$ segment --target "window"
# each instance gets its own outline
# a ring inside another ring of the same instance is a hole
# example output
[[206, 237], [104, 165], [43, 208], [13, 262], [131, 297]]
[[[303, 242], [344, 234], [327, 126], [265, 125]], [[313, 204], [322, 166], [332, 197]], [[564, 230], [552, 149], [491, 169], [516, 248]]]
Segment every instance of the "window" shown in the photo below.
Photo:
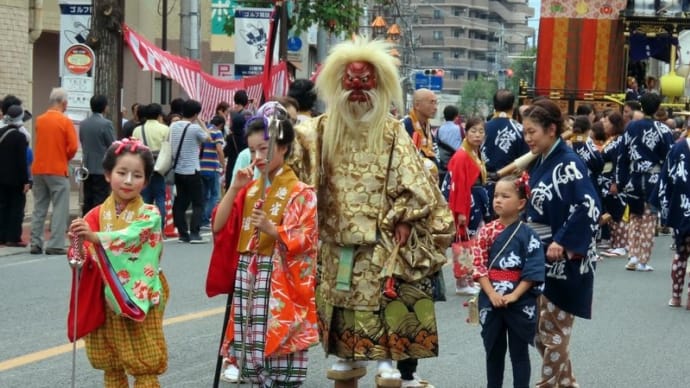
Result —
[[441, 19], [442, 17], [442, 11], [438, 9], [434, 9], [433, 12], [433, 18], [436, 19]]
[[432, 54], [432, 58], [436, 61], [442, 61], [443, 59], [443, 52], [434, 51]]
[[436, 40], [443, 40], [443, 32], [441, 31], [433, 31], [433, 39]]

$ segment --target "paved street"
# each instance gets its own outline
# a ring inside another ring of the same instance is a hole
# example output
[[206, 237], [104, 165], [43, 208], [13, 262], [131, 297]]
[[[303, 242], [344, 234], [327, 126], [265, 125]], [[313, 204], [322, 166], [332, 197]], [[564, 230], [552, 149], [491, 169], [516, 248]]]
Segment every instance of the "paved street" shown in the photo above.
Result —
[[[690, 311], [666, 307], [670, 285], [670, 237], [657, 237], [653, 261], [656, 271], [649, 273], [623, 271], [624, 259], [608, 259], [600, 264], [596, 282], [594, 317], [592, 321], [577, 320], [571, 346], [575, 372], [582, 387], [689, 387], [690, 377], [686, 368], [690, 346]], [[68, 387], [71, 374], [71, 348], [66, 339], [66, 317], [70, 274], [64, 257], [31, 255], [24, 253], [6, 256], [9, 248], [0, 248], [0, 294], [5, 299], [1, 305], [0, 345], [0, 387]], [[225, 297], [207, 299], [203, 290], [211, 245], [185, 245], [170, 241], [165, 244], [164, 269], [170, 283], [172, 295], [166, 313], [166, 334], [170, 358], [168, 371], [161, 377], [162, 387], [211, 387]], [[440, 388], [482, 388], [485, 377], [483, 362], [484, 354], [478, 328], [467, 325], [461, 297], [452, 295], [451, 270], [446, 266], [446, 278], [449, 289], [449, 301], [437, 304], [441, 349], [439, 358], [420, 361], [419, 372]], [[312, 348], [308, 382], [304, 387], [315, 388], [332, 386], [325, 378], [325, 370], [334, 359], [325, 359], [320, 347]], [[77, 387], [102, 387], [102, 372], [91, 369], [82, 347], [77, 354]], [[532, 383], [536, 381], [540, 360], [536, 351], [532, 351]], [[373, 387], [373, 373], [361, 380], [360, 387]], [[512, 386], [509, 369], [505, 386]]]

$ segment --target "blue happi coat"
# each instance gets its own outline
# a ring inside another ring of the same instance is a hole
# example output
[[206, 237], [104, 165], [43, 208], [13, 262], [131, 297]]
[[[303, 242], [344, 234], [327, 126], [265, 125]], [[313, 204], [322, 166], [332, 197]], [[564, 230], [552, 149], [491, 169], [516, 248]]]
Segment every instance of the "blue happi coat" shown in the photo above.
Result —
[[[488, 270], [515, 272], [519, 272], [519, 280], [513, 281], [493, 279], [489, 271], [489, 279], [495, 291], [503, 296], [512, 293], [521, 281], [531, 281], [535, 285], [515, 302], [504, 308], [494, 308], [486, 294], [482, 290], [479, 295], [478, 302], [480, 321], [482, 325], [482, 335], [485, 346], [490, 349], [498, 337], [505, 334], [505, 328], [509, 327], [525, 342], [532, 343], [536, 329], [536, 323], [538, 317], [536, 299], [543, 287], [545, 269], [544, 268], [545, 259], [542, 244], [536, 233], [526, 223], [516, 222], [507, 227], [496, 236], [489, 250], [488, 260], [486, 264]], [[494, 236], [483, 236], [493, 229], [491, 224], [498, 223], [495, 219], [479, 232], [478, 239], [490, 239]]]
[[539, 157], [530, 170], [530, 180], [531, 194], [527, 214], [527, 221], [547, 226], [545, 232], [538, 232], [546, 250], [553, 240], [563, 246], [565, 251], [572, 253], [571, 257], [552, 262], [547, 262], [544, 295], [561, 309], [573, 314], [587, 319], [591, 318], [591, 311], [596, 254], [595, 249], [596, 236], [601, 208], [599, 198], [593, 185], [588, 176], [585, 164], [564, 142], [559, 139], [546, 158]]
[[522, 125], [512, 119], [500, 117], [496, 117], [486, 123], [485, 128], [485, 140], [481, 147], [481, 151], [482, 159], [485, 163], [488, 172], [495, 172], [509, 164], [519, 157], [528, 152], [529, 148], [524, 140], [522, 129]]
[[682, 140], [675, 144], [669, 152], [660, 172], [658, 189], [651, 198], [651, 203], [660, 209], [662, 224], [673, 228], [676, 241], [676, 249], [684, 248], [684, 238], [690, 234], [690, 183], [688, 175], [690, 170], [690, 145], [688, 140]]
[[623, 143], [617, 165], [617, 181], [625, 194], [631, 213], [640, 215], [644, 213], [645, 203], [649, 202], [649, 197], [658, 182], [660, 168], [673, 144], [673, 138], [671, 130], [664, 124], [646, 117], [645, 119], [629, 122], [623, 137]]
[[[598, 176], [597, 183], [598, 189], [602, 200], [603, 212], [609, 213], [615, 222], [621, 221], [625, 208], [624, 194], [620, 193], [615, 195], [609, 193], [612, 184], [616, 183], [616, 167], [618, 158], [622, 149], [623, 136], [617, 136], [616, 138], [609, 141], [605, 144], [601, 152], [602, 159], [604, 163], [602, 173]], [[618, 189], [622, 189], [621, 185]]]

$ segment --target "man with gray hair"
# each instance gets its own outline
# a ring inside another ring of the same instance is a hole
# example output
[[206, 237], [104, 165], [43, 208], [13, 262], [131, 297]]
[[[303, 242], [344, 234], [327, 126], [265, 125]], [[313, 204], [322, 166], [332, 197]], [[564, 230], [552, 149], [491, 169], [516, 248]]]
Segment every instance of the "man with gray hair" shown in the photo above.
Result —
[[49, 109], [37, 118], [35, 124], [35, 144], [34, 151], [35, 155], [32, 171], [34, 178], [33, 190], [34, 200], [34, 207], [31, 226], [31, 254], [43, 254], [44, 230], [45, 220], [50, 203], [52, 202], [53, 210], [50, 226], [50, 238], [45, 247], [45, 253], [51, 255], [61, 255], [66, 254], [65, 245], [65, 236], [67, 225], [69, 221], [69, 199], [70, 185], [68, 175], [69, 161], [73, 158], [78, 148], [78, 142], [75, 128], [71, 120], [64, 113], [67, 107], [67, 92], [61, 88], [54, 88], [51, 93], [49, 101], [50, 105]]

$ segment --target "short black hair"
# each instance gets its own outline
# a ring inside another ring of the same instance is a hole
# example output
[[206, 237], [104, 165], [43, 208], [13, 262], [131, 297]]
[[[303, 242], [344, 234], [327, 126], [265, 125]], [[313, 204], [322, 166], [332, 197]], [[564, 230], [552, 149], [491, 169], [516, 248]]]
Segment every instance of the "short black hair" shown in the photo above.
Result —
[[1, 109], [3, 114], [6, 114], [10, 106], [17, 105], [21, 106], [22, 105], [22, 101], [17, 97], [13, 95], [9, 94], [2, 99]]
[[102, 114], [105, 110], [108, 105], [108, 100], [106, 96], [102, 95], [95, 95], [91, 97], [90, 102], [90, 107], [92, 112], [94, 113], [98, 113]]
[[444, 118], [447, 121], [452, 121], [456, 119], [459, 114], [459, 112], [458, 108], [452, 105], [449, 105], [444, 108], [443, 112]]
[[317, 99], [317, 95], [314, 89], [314, 82], [308, 79], [296, 79], [289, 87], [288, 92], [288, 96], [297, 100], [299, 110], [304, 111], [308, 111], [312, 110]]
[[216, 115], [211, 119], [210, 124], [211, 124], [217, 127], [222, 127], [225, 125], [226, 121], [224, 117], [220, 115]]
[[572, 128], [573, 133], [582, 134], [591, 129], [591, 122], [586, 114], [582, 115], [575, 116]]
[[177, 114], [181, 115], [183, 107], [185, 100], [179, 97], [174, 99], [170, 102], [170, 114]]
[[156, 120], [163, 114], [163, 110], [161, 105], [157, 103], [152, 103], [146, 106], [144, 117], [145, 115], [145, 119], [150, 120]]
[[510, 90], [504, 89], [498, 89], [494, 95], [493, 100], [494, 110], [502, 112], [507, 111], [513, 108], [515, 100], [515, 96]]
[[586, 104], [581, 104], [577, 107], [576, 111], [576, 115], [579, 116], [584, 115], [586, 116], [594, 112], [594, 107], [590, 104], [584, 103]]
[[188, 99], [190, 100], [185, 101], [182, 108], [182, 118], [191, 118], [200, 113], [202, 109], [202, 106], [200, 102], [192, 99]]
[[625, 101], [624, 105], [627, 106], [633, 110], [641, 111], [641, 105], [639, 101], [635, 100], [627, 100], [629, 101]]
[[248, 96], [245, 90], [240, 90], [236, 91], [233, 97], [234, 103], [238, 105], [245, 106], [248, 104], [249, 100]]
[[659, 107], [661, 103], [661, 98], [658, 94], [654, 93], [646, 93], [640, 97], [640, 101], [641, 107], [644, 114], [649, 116], [653, 115], [657, 112]]

